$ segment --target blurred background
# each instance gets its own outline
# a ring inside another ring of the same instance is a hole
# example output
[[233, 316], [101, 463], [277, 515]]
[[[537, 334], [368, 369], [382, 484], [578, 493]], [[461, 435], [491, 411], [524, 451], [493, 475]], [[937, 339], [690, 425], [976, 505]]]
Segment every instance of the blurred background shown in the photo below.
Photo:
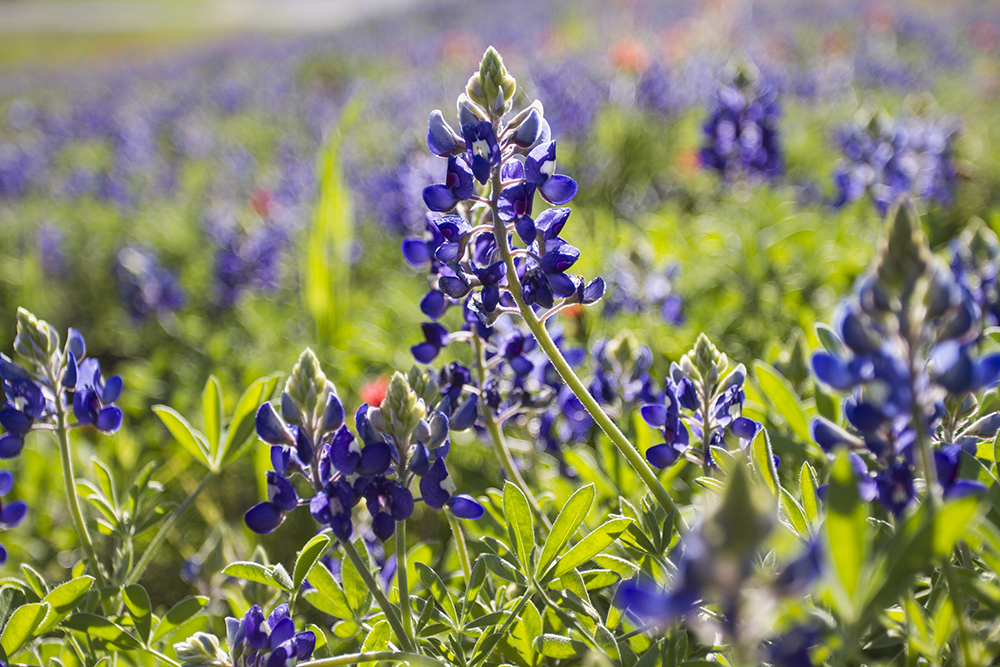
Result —
[[[421, 340], [419, 303], [427, 282], [399, 253], [402, 239], [424, 232], [423, 187], [443, 179], [445, 162], [426, 151], [427, 114], [437, 107], [456, 125], [455, 100], [488, 44], [496, 45], [519, 84], [517, 108], [539, 98], [559, 146], [560, 170], [581, 184], [564, 237], [583, 251], [577, 271], [608, 280], [605, 302], [558, 319], [566, 335], [584, 348], [627, 327], [652, 350], [657, 378], [705, 330], [733, 360], [787, 364], [795, 345], [814, 345], [813, 322], [827, 320], [870, 258], [885, 207], [899, 194], [914, 196], [935, 245], [944, 249], [973, 216], [997, 230], [1000, 188], [1000, 5], [994, 2], [628, 1], [378, 1], [6, 0], [0, 4], [0, 339], [10, 355], [16, 307], [23, 305], [61, 329], [77, 327], [108, 372], [124, 375], [126, 426], [115, 438], [80, 433], [81, 461], [97, 452], [126, 481], [149, 460], [158, 463], [155, 479], [181, 500], [200, 478], [148, 408], [162, 402], [194, 416], [210, 372], [222, 380], [228, 410], [251, 381], [274, 371], [288, 372], [303, 347], [313, 346], [350, 409], [379, 397], [386, 373], [412, 365], [410, 346]], [[242, 528], [241, 514], [257, 500], [267, 453], [261, 447], [202, 496], [161, 556], [148, 586], [159, 601], [218, 585], [201, 577], [202, 565], [222, 552], [245, 557], [259, 540], [276, 559], [291, 557], [289, 530], [309, 534], [308, 519], [276, 536], [253, 537]], [[61, 549], [75, 539], [58, 503], [39, 507], [21, 543], [7, 546], [59, 569]], [[61, 496], [47, 469], [55, 445], [39, 435], [16, 463], [21, 494]], [[499, 481], [481, 465], [489, 451], [471, 442], [455, 458], [459, 473]], [[733, 149], [732, 128], [740, 127], [742, 149]]]

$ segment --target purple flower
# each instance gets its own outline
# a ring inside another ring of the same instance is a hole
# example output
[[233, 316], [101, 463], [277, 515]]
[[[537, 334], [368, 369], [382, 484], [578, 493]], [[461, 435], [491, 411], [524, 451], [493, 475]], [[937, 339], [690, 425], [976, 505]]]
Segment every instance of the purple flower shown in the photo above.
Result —
[[7, 432], [0, 438], [0, 458], [13, 458], [19, 455], [24, 445], [24, 437], [31, 428], [34, 422], [42, 418], [47, 408], [47, 403], [41, 387], [33, 380], [27, 370], [12, 362], [5, 355], [0, 355], [0, 379], [2, 379], [3, 399], [0, 411], [0, 423]]
[[[0, 529], [6, 530], [16, 527], [22, 522], [26, 515], [27, 509], [27, 504], [22, 501], [17, 501], [6, 503], [0, 501]], [[14, 480], [12, 475], [8, 470], [0, 471], [0, 496], [5, 496], [12, 489]], [[2, 565], [7, 561], [8, 553], [4, 546], [0, 544], [0, 565]]]
[[99, 361], [88, 357], [79, 366], [73, 402], [74, 415], [81, 425], [92, 425], [105, 433], [114, 433], [120, 428], [122, 421], [122, 410], [113, 404], [121, 394], [123, 387], [123, 379], [117, 375], [112, 376], [105, 382], [102, 378]]
[[473, 174], [472, 170], [464, 159], [451, 155], [448, 159], [448, 164], [445, 183], [441, 184], [430, 185], [423, 190], [423, 200], [430, 210], [438, 212], [449, 212], [461, 201], [469, 199], [473, 193]]
[[500, 148], [492, 124], [488, 121], [484, 120], [465, 123], [462, 127], [462, 133], [466, 146], [467, 158], [475, 177], [482, 185], [489, 180], [491, 168], [499, 165], [501, 156]]
[[282, 604], [275, 608], [265, 620], [261, 606], [255, 605], [250, 608], [242, 620], [231, 618], [226, 619], [228, 641], [231, 655], [235, 667], [294, 667], [299, 661], [307, 660], [312, 656], [316, 642], [315, 634], [311, 631], [295, 632], [295, 625], [290, 617], [287, 604]]

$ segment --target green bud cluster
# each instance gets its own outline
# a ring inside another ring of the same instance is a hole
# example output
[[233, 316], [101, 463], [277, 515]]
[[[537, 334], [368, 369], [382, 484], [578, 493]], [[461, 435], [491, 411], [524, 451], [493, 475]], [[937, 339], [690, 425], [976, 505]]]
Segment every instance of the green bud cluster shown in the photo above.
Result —
[[310, 348], [306, 348], [300, 356], [286, 382], [284, 390], [296, 405], [306, 419], [310, 419], [315, 415], [319, 415], [323, 413], [328, 395], [332, 389], [332, 384], [327, 379], [321, 368], [319, 360]]
[[471, 76], [466, 87], [466, 94], [469, 99], [485, 109], [494, 117], [499, 117], [510, 111], [512, 102], [516, 88], [516, 80], [507, 72], [500, 54], [494, 47], [490, 46], [485, 52], [480, 64], [479, 71]]
[[415, 429], [426, 414], [426, 403], [411, 387], [406, 377], [401, 372], [395, 372], [390, 381], [385, 398], [380, 408], [382, 421], [389, 433], [402, 442], [407, 442]]
[[407, 374], [406, 378], [411, 388], [426, 405], [430, 405], [434, 404], [439, 396], [440, 387], [436, 379], [428, 372], [419, 368], [418, 366], [413, 365]]
[[174, 645], [177, 657], [185, 667], [227, 667], [229, 663], [229, 656], [221, 647], [218, 639], [213, 635], [198, 631], [186, 640]]
[[24, 358], [33, 362], [40, 367], [48, 367], [60, 353], [60, 337], [56, 330], [46, 322], [38, 319], [31, 313], [23, 308], [19, 307], [17, 313], [17, 332], [14, 344], [15, 351]]
[[719, 351], [706, 334], [701, 333], [691, 351], [684, 355], [679, 364], [682, 371], [697, 384], [707, 389], [709, 394], [714, 394], [715, 389], [718, 385], [718, 380], [728, 367], [729, 363], [727, 355]]

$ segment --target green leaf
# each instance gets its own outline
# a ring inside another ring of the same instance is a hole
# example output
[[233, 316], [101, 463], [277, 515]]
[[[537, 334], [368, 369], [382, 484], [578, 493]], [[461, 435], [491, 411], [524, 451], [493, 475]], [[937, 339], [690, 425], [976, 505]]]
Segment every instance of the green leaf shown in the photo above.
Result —
[[486, 576], [486, 564], [480, 556], [473, 564], [464, 599], [462, 615], [462, 624], [472, 610], [473, 605], [477, 598], [485, 582]]
[[209, 602], [209, 598], [202, 596], [192, 596], [182, 600], [172, 607], [161, 620], [154, 631], [151, 641], [156, 642], [168, 634], [176, 629], [195, 615]]
[[867, 522], [867, 513], [865, 505], [860, 499], [850, 460], [846, 452], [841, 452], [834, 463], [828, 491], [826, 528], [827, 542], [836, 573], [851, 606], [856, 602], [861, 568], [868, 558], [868, 545], [866, 532]]
[[751, 446], [754, 465], [758, 474], [763, 480], [773, 495], [778, 495], [779, 483], [776, 467], [774, 461], [770, 440], [766, 429], [762, 429], [755, 438]]
[[808, 462], [804, 462], [800, 471], [799, 482], [803, 510], [808, 521], [813, 523], [817, 519], [819, 512], [819, 502], [817, 492], [818, 484], [816, 474]]
[[314, 537], [302, 548], [296, 560], [293, 572], [293, 580], [292, 591], [299, 591], [304, 580], [308, 578], [309, 574], [313, 569], [315, 565], [328, 549], [331, 542], [330, 536], [325, 534], [319, 534]]
[[[315, 606], [327, 613], [342, 619], [350, 619], [353, 615], [351, 607], [343, 590], [326, 567], [322, 563], [313, 568], [308, 577], [315, 590], [306, 592], [306, 599]], [[315, 593], [324, 599], [322, 600], [314, 600], [315, 595], [310, 597], [310, 593]]]
[[618, 582], [622, 577], [616, 572], [611, 570], [599, 569], [584, 570], [580, 572], [585, 584], [587, 590], [594, 590], [612, 585]]
[[39, 636], [51, 630], [81, 602], [93, 584], [94, 578], [90, 576], [82, 576], [71, 580], [57, 587], [47, 594], [42, 601], [50, 605], [52, 611], [43, 624], [41, 624], [35, 632], [35, 636]]
[[3, 631], [0, 641], [0, 645], [8, 656], [13, 655], [31, 638], [34, 630], [41, 625], [50, 611], [50, 607], [46, 602], [25, 604], [15, 610]]
[[779, 487], [781, 492], [781, 506], [786, 517], [798, 534], [802, 536], [808, 536], [809, 529], [805, 514], [801, 506], [795, 499], [786, 489]]
[[293, 589], [293, 582], [287, 571], [281, 563], [276, 563], [272, 568], [271, 573], [277, 585], [290, 593]]
[[207, 439], [211, 460], [218, 464], [220, 459], [218, 455], [221, 437], [222, 423], [222, 391], [219, 381], [214, 375], [210, 375], [203, 391], [203, 417], [205, 428], [205, 435]]
[[486, 568], [501, 578], [511, 582], [522, 586], [528, 584], [525, 576], [506, 560], [495, 554], [483, 554], [477, 560], [477, 562], [483, 562]]
[[818, 339], [825, 349], [833, 354], [842, 355], [844, 350], [844, 345], [836, 332], [828, 325], [821, 323], [816, 323], [815, 328]]
[[135, 626], [143, 643], [148, 644], [151, 632], [152, 610], [150, 599], [145, 589], [140, 584], [133, 584], [125, 587], [123, 594], [124, 601], [129, 613], [134, 620]]
[[521, 657], [529, 664], [535, 664], [535, 653], [533, 645], [533, 640], [542, 634], [542, 624], [541, 617], [536, 607], [529, 601], [525, 606], [518, 621], [512, 625], [511, 638]]
[[48, 588], [41, 574], [26, 564], [21, 564], [20, 568], [29, 586], [39, 599], [44, 598], [48, 591]]
[[772, 405], [784, 418], [795, 435], [804, 443], [812, 443], [811, 436], [809, 432], [809, 421], [808, 416], [795, 394], [791, 384], [775, 369], [766, 363], [758, 361], [754, 365], [757, 381], [767, 399]]
[[[385, 651], [388, 647], [389, 643], [391, 630], [387, 621], [382, 620], [374, 624], [361, 646], [360, 651], [362, 653]], [[372, 661], [366, 662], [359, 662], [357, 667], [372, 667], [378, 663]]]
[[964, 535], [966, 527], [976, 513], [980, 498], [976, 496], [969, 496], [944, 503], [938, 512], [934, 522], [934, 533], [932, 545], [932, 553], [935, 558], [943, 558], [949, 555], [959, 539]]
[[633, 523], [632, 519], [622, 517], [609, 520], [589, 534], [567, 552], [558, 562], [552, 574], [553, 577], [559, 577], [589, 560], [609, 546]]
[[152, 409], [174, 437], [194, 458], [211, 470], [215, 470], [204, 435], [194, 429], [185, 418], [172, 408], [165, 405], [154, 405]]
[[542, 573], [542, 580], [548, 567], [563, 550], [575, 533], [588, 514], [596, 494], [596, 489], [592, 483], [577, 490], [566, 502], [555, 521], [543, 547], [537, 566], [537, 571]]
[[223, 574], [253, 582], [263, 584], [268, 586], [281, 588], [268, 567], [258, 563], [245, 561], [229, 564], [224, 568]]
[[273, 374], [256, 380], [244, 392], [238, 401], [227, 431], [224, 447], [219, 451], [219, 458], [225, 465], [238, 458], [247, 451], [248, 440], [254, 432], [254, 421], [257, 410], [262, 403], [271, 397], [278, 382], [279, 374]]
[[529, 504], [525, 495], [517, 485], [506, 482], [503, 493], [503, 502], [504, 514], [508, 532], [512, 546], [524, 572], [530, 572], [531, 564], [530, 557], [535, 546], [533, 521]]
[[[367, 600], [370, 593], [363, 579], [351, 559], [345, 557], [341, 562], [343, 589], [346, 597], [351, 609], [362, 614], [367, 608], [368, 604]], [[361, 554], [367, 553], [365, 547], [362, 545]]]
[[440, 577], [435, 571], [425, 564], [421, 562], [416, 562], [416, 567], [420, 580], [452, 621], [457, 623], [457, 617], [455, 601], [451, 594]]
[[587, 645], [582, 642], [564, 636], [552, 634], [543, 634], [535, 639], [533, 643], [534, 649], [539, 653], [548, 658], [561, 659], [574, 658], [586, 654], [588, 650]]
[[64, 621], [62, 627], [85, 634], [88, 639], [100, 639], [124, 650], [133, 650], [141, 648], [141, 643], [121, 626], [101, 616], [84, 612], [77, 612]]

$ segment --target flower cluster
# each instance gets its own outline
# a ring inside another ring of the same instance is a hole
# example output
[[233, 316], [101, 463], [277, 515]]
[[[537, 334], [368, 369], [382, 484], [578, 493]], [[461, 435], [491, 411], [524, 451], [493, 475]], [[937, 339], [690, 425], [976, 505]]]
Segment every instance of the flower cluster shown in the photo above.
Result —
[[59, 335], [50, 325], [19, 308], [15, 351], [28, 362], [28, 367], [21, 366], [0, 353], [0, 379], [3, 393], [0, 423], [6, 432], [0, 438], [0, 458], [15, 458], [24, 447], [26, 434], [39, 424], [51, 426], [57, 415], [56, 403], [64, 404], [70, 401], [63, 392], [73, 392], [71, 403], [77, 426], [92, 426], [103, 432], [112, 433], [120, 429], [123, 411], [115, 404], [124, 386], [122, 378], [116, 375], [104, 380], [98, 359], [86, 357], [86, 345], [82, 334], [73, 328], [69, 329], [65, 347], [60, 349]]
[[233, 667], [293, 667], [300, 661], [307, 660], [312, 656], [316, 643], [315, 633], [309, 630], [296, 633], [294, 623], [289, 614], [289, 604], [281, 604], [276, 607], [266, 619], [260, 606], [256, 604], [250, 608], [242, 620], [230, 617], [226, 619], [227, 636]]
[[834, 172], [836, 190], [835, 207], [861, 199], [866, 193], [870, 195], [880, 213], [884, 214], [895, 200], [903, 195], [950, 205], [957, 176], [953, 155], [953, 147], [958, 125], [954, 118], [929, 119], [917, 116], [897, 120], [886, 115], [872, 114], [865, 120], [860, 120], [838, 131], [837, 141], [844, 156]]
[[175, 274], [163, 266], [154, 254], [132, 246], [125, 246], [117, 252], [115, 269], [120, 293], [125, 304], [134, 318], [144, 319], [150, 316], [161, 316], [177, 310], [184, 304], [185, 296], [179, 285]]
[[[450, 449], [448, 415], [440, 411], [427, 412], [425, 401], [412, 390], [406, 377], [395, 373], [381, 406], [373, 408], [364, 403], [355, 414], [355, 435], [345, 426], [345, 410], [333, 386], [324, 375], [314, 354], [308, 348], [301, 356], [287, 382], [280, 403], [280, 415], [270, 402], [262, 404], [256, 416], [256, 430], [259, 438], [271, 446], [271, 459], [274, 470], [267, 473], [268, 499], [252, 507], [245, 515], [246, 526], [259, 533], [272, 532], [284, 519], [285, 513], [307, 503], [314, 519], [341, 540], [349, 540], [354, 530], [353, 507], [364, 499], [375, 535], [384, 542], [394, 534], [396, 522], [406, 520], [413, 512], [415, 500], [409, 486], [417, 477], [423, 502], [436, 511], [446, 507], [459, 518], [479, 518], [484, 510], [478, 502], [466, 495], [456, 494], [444, 461]], [[310, 482], [312, 495], [308, 503], [301, 500], [290, 478], [297, 473]]]
[[[931, 254], [912, 206], [904, 201], [890, 215], [886, 236], [871, 270], [842, 309], [836, 333], [827, 329], [827, 350], [814, 354], [812, 365], [817, 378], [832, 389], [849, 394], [844, 402], [844, 415], [859, 437], [822, 418], [813, 421], [813, 436], [825, 452], [844, 445], [862, 456], [851, 457], [861, 481], [862, 496], [869, 500], [876, 498], [890, 512], [900, 515], [914, 498], [915, 466], [932, 465], [934, 470], [924, 470], [926, 480], [936, 477], [946, 498], [982, 489], [978, 483], [959, 480], [958, 473], [963, 447], [973, 448], [981, 438], [992, 438], [1000, 425], [1000, 414], [979, 415], [973, 394], [996, 385], [1000, 379], [1000, 353], [978, 356], [975, 347], [981, 331], [980, 306], [943, 260]], [[934, 440], [933, 460], [921, 461], [920, 440]], [[868, 463], [878, 468], [872, 480]]]
[[1000, 286], [997, 279], [1000, 274], [1000, 244], [995, 233], [980, 220], [976, 219], [952, 242], [950, 247], [952, 254], [951, 268], [956, 278], [973, 299], [982, 313], [984, 327], [1000, 325]]
[[[27, 511], [27, 504], [23, 501], [17, 501], [6, 503], [0, 500], [0, 528], [5, 530], [16, 527], [22, 522], [26, 515]], [[9, 471], [3, 470], [0, 473], [0, 496], [4, 496], [12, 490], [14, 481], [13, 475]], [[0, 566], [7, 562], [8, 552], [4, 546], [0, 544]]]
[[720, 173], [727, 181], [742, 178], [750, 180], [762, 180], [775, 178], [784, 172], [784, 163], [778, 130], [780, 111], [775, 88], [763, 81], [757, 73], [743, 69], [734, 77], [732, 82], [719, 88], [710, 102], [708, 119], [703, 126], [705, 141], [701, 150], [702, 165]]
[[[761, 424], [742, 415], [742, 408], [746, 397], [743, 387], [746, 377], [746, 368], [740, 363], [727, 375], [723, 376], [729, 365], [727, 356], [717, 350], [705, 334], [701, 334], [692, 350], [678, 362], [671, 365], [670, 377], [666, 379], [663, 404], [646, 404], [640, 413], [647, 424], [660, 430], [665, 442], [649, 448], [646, 453], [647, 460], [658, 468], [668, 467], [686, 455], [696, 456], [707, 467], [713, 463], [711, 447], [727, 448], [724, 437], [727, 431], [736, 437], [741, 449], [745, 449], [762, 429]], [[694, 446], [691, 441], [692, 434], [701, 446]]]
[[[501, 312], [512, 312], [516, 302], [550, 310], [574, 303], [593, 304], [604, 294], [604, 282], [600, 277], [589, 282], [569, 272], [581, 253], [560, 236], [571, 212], [563, 206], [575, 196], [578, 186], [572, 178], [556, 173], [556, 147], [540, 102], [535, 102], [506, 122], [515, 85], [495, 50], [490, 49], [457, 102], [461, 133], [451, 128], [440, 111], [431, 113], [427, 135], [429, 150], [448, 161], [445, 182], [426, 187], [422, 195], [428, 208], [435, 213], [428, 218], [426, 235], [406, 239], [402, 246], [404, 256], [415, 267], [430, 266], [430, 291], [421, 302], [421, 312], [436, 321], [453, 305], [462, 304], [485, 324], [491, 325]], [[420, 362], [428, 363], [448, 341], [447, 330], [436, 322], [423, 326], [426, 342], [414, 350]], [[554, 206], [536, 214], [534, 206], [536, 194]], [[511, 247], [519, 239], [524, 247]]]
[[675, 290], [674, 285], [680, 273], [680, 265], [675, 263], [662, 268], [654, 267], [646, 255], [638, 249], [633, 249], [627, 254], [617, 254], [613, 259], [614, 272], [608, 281], [608, 293], [604, 299], [604, 316], [613, 316], [621, 312], [633, 313], [656, 312], [667, 323], [678, 325], [684, 322], [684, 300]]

